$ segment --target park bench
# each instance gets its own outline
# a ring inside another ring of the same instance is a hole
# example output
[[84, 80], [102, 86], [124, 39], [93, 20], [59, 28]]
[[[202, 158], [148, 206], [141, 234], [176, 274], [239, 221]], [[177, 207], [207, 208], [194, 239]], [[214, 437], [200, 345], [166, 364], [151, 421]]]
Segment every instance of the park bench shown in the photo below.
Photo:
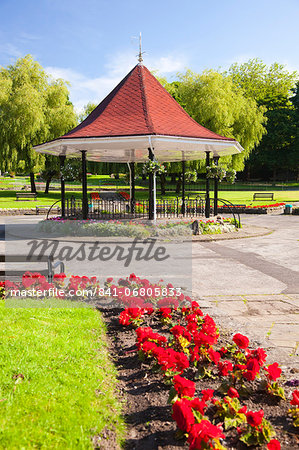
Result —
[[34, 199], [36, 202], [37, 198], [37, 194], [36, 193], [26, 192], [17, 192], [16, 195], [16, 200], [18, 201], [20, 199]]
[[[46, 213], [47, 213], [50, 208], [50, 206], [48, 205], [37, 205], [36, 208], [36, 215], [38, 215], [43, 212]], [[60, 207], [58, 206], [53, 208], [50, 210], [54, 212], [60, 213]]]
[[254, 193], [253, 196], [253, 200], [262, 199], [267, 199], [274, 200], [274, 193], [264, 192], [262, 193]]
[[[38, 269], [38, 273], [47, 277], [49, 283], [53, 282], [54, 270], [60, 265], [60, 273], [64, 273], [65, 271], [64, 263], [59, 261], [55, 263], [53, 261], [53, 256], [43, 255], [33, 256], [33, 255], [29, 257], [25, 255], [0, 255], [0, 263], [27, 263], [28, 266], [33, 262], [38, 263], [47, 263], [47, 269], [42, 270]], [[15, 278], [20, 277], [27, 271], [29, 271], [29, 267], [26, 267], [27, 268], [22, 270], [8, 269], [4, 270], [0, 270], [0, 279], [5, 279], [14, 281]]]

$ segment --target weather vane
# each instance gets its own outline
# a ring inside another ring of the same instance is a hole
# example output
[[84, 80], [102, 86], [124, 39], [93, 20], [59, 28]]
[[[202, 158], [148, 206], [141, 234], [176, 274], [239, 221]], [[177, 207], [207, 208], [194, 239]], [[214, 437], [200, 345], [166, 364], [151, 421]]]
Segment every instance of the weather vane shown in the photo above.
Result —
[[146, 52], [142, 52], [142, 36], [140, 31], [139, 40], [139, 51], [138, 60], [140, 64], [143, 62], [143, 56], [142, 58], [143, 53], [144, 53]]

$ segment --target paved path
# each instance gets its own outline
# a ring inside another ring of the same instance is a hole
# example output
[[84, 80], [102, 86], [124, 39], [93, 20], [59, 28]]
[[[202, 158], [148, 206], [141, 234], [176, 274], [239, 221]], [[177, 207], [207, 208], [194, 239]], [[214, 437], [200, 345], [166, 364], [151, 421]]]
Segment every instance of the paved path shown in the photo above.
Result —
[[219, 323], [233, 332], [239, 331], [247, 334], [260, 345], [267, 347], [270, 359], [277, 359], [283, 362], [288, 367], [299, 368], [298, 357], [299, 335], [299, 216], [263, 216], [242, 217], [244, 223], [261, 227], [273, 228], [273, 233], [260, 237], [232, 240], [224, 240], [212, 242], [197, 242], [193, 246], [193, 294], [197, 295], [202, 299], [201, 303], [210, 314], [217, 318]]

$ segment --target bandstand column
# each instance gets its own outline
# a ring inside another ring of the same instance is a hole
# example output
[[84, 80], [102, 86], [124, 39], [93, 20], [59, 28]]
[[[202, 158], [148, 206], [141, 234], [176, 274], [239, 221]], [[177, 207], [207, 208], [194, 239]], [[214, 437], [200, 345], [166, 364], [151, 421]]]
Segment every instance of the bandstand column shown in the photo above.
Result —
[[134, 214], [135, 212], [135, 163], [133, 162], [128, 163], [130, 164], [131, 180], [131, 194], [130, 205], [131, 213]]
[[[218, 214], [218, 186], [219, 180], [218, 176], [215, 176], [214, 181], [214, 216], [217, 216]], [[215, 166], [218, 166], [219, 156], [214, 156], [213, 159]]]
[[65, 183], [63, 170], [64, 168], [66, 156], [64, 155], [59, 155], [60, 163], [60, 175], [61, 193], [61, 217], [64, 218], [65, 216]]
[[[154, 175], [153, 173], [149, 173], [149, 216], [149, 220], [153, 220], [154, 218]], [[151, 161], [155, 160], [154, 159], [154, 155], [151, 149], [152, 148], [148, 148], [149, 156], [148, 156]]]
[[87, 151], [83, 150], [82, 152], [81, 150], [82, 158], [82, 207], [82, 217], [85, 221], [88, 217], [88, 204], [87, 185], [87, 178], [86, 159], [86, 155]]
[[182, 161], [182, 205], [181, 212], [184, 217], [185, 215], [186, 210], [185, 203], [185, 161]]
[[[206, 190], [205, 213], [205, 217], [208, 218], [210, 217], [210, 179], [209, 179], [206, 174]], [[206, 167], [210, 165], [210, 151], [206, 151]]]

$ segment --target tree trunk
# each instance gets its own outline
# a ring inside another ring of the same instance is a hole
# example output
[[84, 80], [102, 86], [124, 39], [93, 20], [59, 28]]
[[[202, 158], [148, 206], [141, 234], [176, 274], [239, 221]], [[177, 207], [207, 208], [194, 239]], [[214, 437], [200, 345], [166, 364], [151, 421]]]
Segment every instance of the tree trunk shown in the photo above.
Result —
[[161, 191], [161, 195], [165, 195], [166, 191], [166, 178], [165, 173], [162, 173], [160, 176], [160, 181]]
[[46, 184], [44, 193], [47, 194], [49, 193], [49, 189], [51, 181], [55, 174], [54, 170], [53, 172], [49, 172], [47, 177], [46, 180]]
[[34, 174], [33, 172], [30, 172], [30, 177], [31, 189], [31, 193], [36, 193], [36, 188]]
[[177, 181], [176, 188], [176, 194], [179, 195], [180, 193], [182, 183], [181, 176], [179, 176]]
[[273, 169], [272, 178], [273, 176], [273, 182], [277, 181], [276, 180], [277, 174], [277, 170], [275, 166]]
[[44, 193], [47, 194], [49, 193], [49, 189], [51, 181], [52, 178], [47, 178], [46, 183], [45, 189]]
[[250, 164], [247, 164], [247, 166], [246, 170], [247, 168], [246, 173], [246, 181], [249, 181], [250, 179]]
[[176, 173], [172, 173], [170, 174], [171, 178], [171, 183], [174, 184], [176, 180]]

